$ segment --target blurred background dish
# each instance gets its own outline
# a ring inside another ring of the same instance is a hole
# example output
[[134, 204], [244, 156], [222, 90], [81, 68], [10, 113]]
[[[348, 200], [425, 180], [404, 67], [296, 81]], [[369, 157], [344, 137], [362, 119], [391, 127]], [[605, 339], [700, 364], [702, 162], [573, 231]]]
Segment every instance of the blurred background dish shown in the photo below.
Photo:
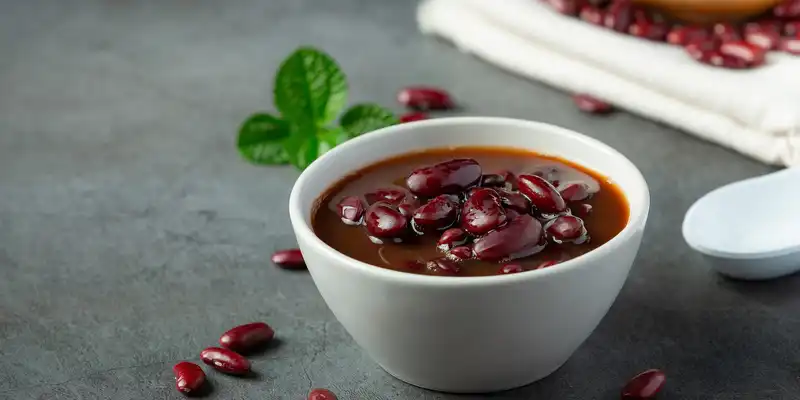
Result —
[[681, 20], [696, 23], [709, 23], [725, 21], [739, 21], [758, 15], [779, 4], [781, 0], [634, 0], [634, 3], [645, 5], [664, 12]]

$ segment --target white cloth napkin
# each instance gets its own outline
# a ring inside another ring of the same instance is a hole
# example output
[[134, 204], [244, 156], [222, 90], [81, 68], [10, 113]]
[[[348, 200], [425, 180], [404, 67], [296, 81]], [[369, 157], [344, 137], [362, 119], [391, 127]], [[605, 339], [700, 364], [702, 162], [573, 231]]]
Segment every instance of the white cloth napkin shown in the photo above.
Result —
[[779, 165], [800, 165], [800, 58], [775, 52], [769, 54], [766, 66], [752, 70], [734, 71], [706, 66], [691, 60], [680, 47], [633, 38], [558, 14], [536, 0], [424, 0], [419, 6], [417, 17], [420, 29], [425, 33], [440, 36], [452, 42], [460, 49], [513, 72], [571, 92], [587, 93], [648, 118], [660, 121], [767, 163]]

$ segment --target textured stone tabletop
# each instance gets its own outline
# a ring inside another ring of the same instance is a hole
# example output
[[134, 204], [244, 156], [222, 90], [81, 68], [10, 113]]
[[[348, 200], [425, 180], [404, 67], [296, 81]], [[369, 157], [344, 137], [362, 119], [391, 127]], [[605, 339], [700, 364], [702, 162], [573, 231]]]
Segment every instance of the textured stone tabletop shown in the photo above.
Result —
[[[0, 396], [4, 399], [178, 399], [170, 369], [180, 359], [194, 359], [228, 327], [253, 320], [266, 320], [278, 330], [280, 345], [253, 359], [258, 378], [240, 379], [209, 373], [213, 388], [210, 399], [303, 399], [310, 387], [330, 387], [344, 399], [616, 399], [622, 382], [641, 370], [657, 366], [668, 373], [668, 385], [661, 399], [799, 399], [800, 277], [765, 283], [739, 283], [720, 278], [680, 238], [682, 214], [697, 197], [722, 184], [767, 172], [770, 168], [663, 126], [621, 112], [601, 119], [578, 113], [565, 94], [507, 74], [415, 32], [414, 2], [407, 0], [231, 0], [112, 0], [82, 1], [10, 0], [0, 3]], [[298, 173], [294, 169], [254, 167], [240, 160], [234, 146], [235, 128], [252, 111], [271, 108], [271, 79], [279, 61], [300, 44], [316, 45], [336, 56], [351, 80], [352, 101], [375, 101], [391, 106], [397, 88], [417, 82], [447, 87], [466, 107], [459, 114], [503, 116], [540, 120], [584, 132], [619, 149], [642, 170], [652, 189], [652, 212], [642, 249], [624, 289], [600, 327], [560, 371], [529, 387], [490, 396], [452, 396], [420, 390], [393, 379], [371, 362], [356, 346], [327, 309], [308, 274], [278, 270], [268, 263], [271, 251], [295, 245], [286, 210], [289, 191]], [[758, 210], [743, 210], [739, 218], [757, 218]]]

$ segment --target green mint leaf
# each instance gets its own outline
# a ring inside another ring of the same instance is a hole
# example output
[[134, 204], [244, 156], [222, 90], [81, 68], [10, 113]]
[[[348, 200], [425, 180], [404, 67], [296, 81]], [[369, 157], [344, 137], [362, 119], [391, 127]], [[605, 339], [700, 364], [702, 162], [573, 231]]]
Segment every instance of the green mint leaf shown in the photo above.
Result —
[[392, 112], [376, 104], [365, 103], [356, 105], [350, 108], [340, 119], [340, 123], [345, 132], [351, 137], [355, 137], [368, 132], [398, 123], [398, 120]]
[[322, 126], [332, 122], [345, 106], [348, 92], [346, 77], [334, 60], [328, 55], [318, 50], [307, 47], [301, 47], [288, 57], [281, 65], [275, 79], [274, 95], [275, 105], [284, 118], [295, 123], [302, 123], [311, 125]]
[[290, 137], [283, 142], [285, 151], [288, 154], [289, 162], [297, 168], [303, 170], [315, 160], [319, 156], [320, 144], [315, 131], [311, 130], [307, 127], [297, 127], [293, 131]]
[[290, 132], [289, 127], [285, 122], [271, 115], [262, 113], [258, 113], [251, 116], [242, 124], [239, 130], [237, 141], [237, 146], [242, 156], [249, 161], [256, 164], [265, 164], [270, 165], [287, 163], [288, 159], [282, 142], [289, 137]]
[[335, 128], [327, 128], [318, 133], [319, 145], [319, 156], [325, 153], [334, 147], [345, 142], [350, 138], [342, 128], [337, 127]]

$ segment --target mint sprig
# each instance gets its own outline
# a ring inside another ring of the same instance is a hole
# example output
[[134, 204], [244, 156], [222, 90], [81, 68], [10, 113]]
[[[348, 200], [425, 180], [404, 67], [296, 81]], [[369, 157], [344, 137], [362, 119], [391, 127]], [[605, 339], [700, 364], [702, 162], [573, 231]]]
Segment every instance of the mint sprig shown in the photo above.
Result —
[[397, 117], [392, 112], [376, 104], [367, 103], [355, 105], [343, 113], [339, 121], [340, 126], [332, 125], [346, 105], [348, 92], [347, 78], [333, 58], [321, 51], [310, 47], [301, 47], [284, 60], [276, 74], [274, 88], [274, 103], [282, 117], [277, 117], [267, 113], [257, 113], [247, 118], [239, 129], [237, 146], [242, 156], [252, 163], [264, 165], [277, 165], [289, 163], [302, 170], [321, 155], [349, 139], [374, 130], [398, 123]]

